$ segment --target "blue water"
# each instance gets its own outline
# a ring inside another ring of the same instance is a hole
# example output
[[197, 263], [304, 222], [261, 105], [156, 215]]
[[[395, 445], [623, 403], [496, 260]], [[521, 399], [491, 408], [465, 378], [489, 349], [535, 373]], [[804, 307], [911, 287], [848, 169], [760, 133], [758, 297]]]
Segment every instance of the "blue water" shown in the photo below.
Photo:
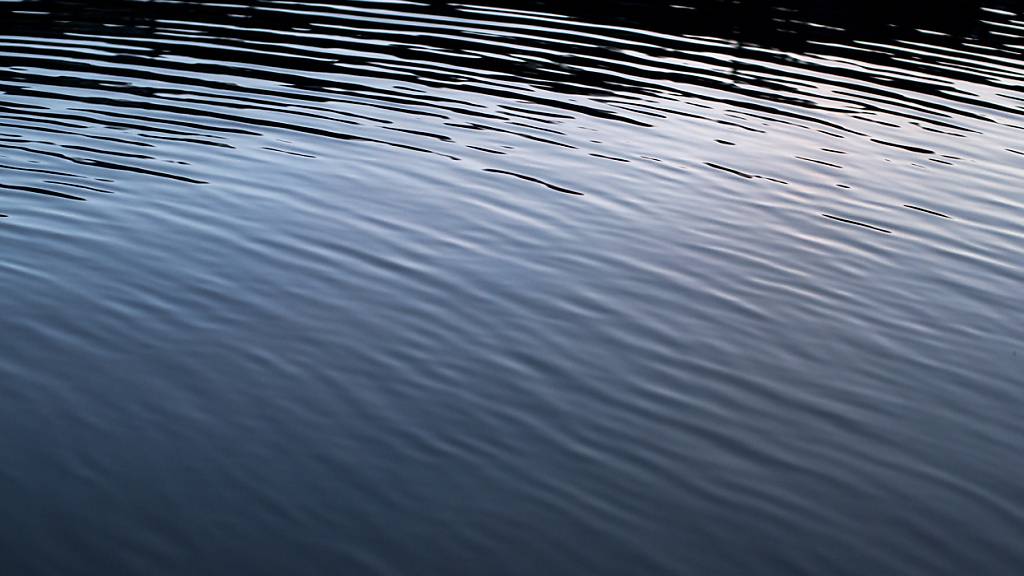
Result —
[[1014, 2], [833, 6], [811, 0], [576, 3], [529, 1], [174, 2], [0, 1], [0, 416], [0, 549], [6, 574], [869, 575], [1014, 575], [1024, 572], [1024, 301], [1024, 8]]

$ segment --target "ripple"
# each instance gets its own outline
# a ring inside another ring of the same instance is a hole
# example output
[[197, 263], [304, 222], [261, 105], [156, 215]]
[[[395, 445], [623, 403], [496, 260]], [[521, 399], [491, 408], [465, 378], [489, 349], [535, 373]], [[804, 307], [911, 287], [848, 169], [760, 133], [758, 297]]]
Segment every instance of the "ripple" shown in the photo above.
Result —
[[5, 333], [0, 436], [8, 462], [0, 481], [16, 573], [191, 571], [202, 564], [214, 572], [453, 573], [468, 565], [486, 574], [822, 574], [1011, 574], [1024, 564], [1013, 536], [1024, 526], [1017, 439], [1024, 399], [1020, 373], [1024, 150], [1024, 25], [1014, 2], [887, 3], [759, 2], [344, 1], [108, 2], [20, 0], [0, 2], [0, 297], [0, 333]]

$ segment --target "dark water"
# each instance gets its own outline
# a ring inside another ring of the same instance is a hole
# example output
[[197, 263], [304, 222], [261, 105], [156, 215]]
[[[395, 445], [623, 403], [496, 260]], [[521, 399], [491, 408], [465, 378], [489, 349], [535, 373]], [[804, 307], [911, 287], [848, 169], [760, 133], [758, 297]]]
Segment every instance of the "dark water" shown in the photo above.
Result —
[[1024, 9], [1015, 3], [749, 2], [288, 2], [6, 1], [0, 3], [0, 431], [0, 550], [5, 574], [1017, 575], [1024, 571]]

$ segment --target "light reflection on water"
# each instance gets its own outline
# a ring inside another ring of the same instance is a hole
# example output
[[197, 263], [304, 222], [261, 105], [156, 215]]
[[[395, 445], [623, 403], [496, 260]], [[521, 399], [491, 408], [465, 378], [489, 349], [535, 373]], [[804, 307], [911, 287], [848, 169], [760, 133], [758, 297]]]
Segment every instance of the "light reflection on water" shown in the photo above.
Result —
[[835, 7], [812, 1], [725, 4], [481, 2], [40, 2], [0, 2], [0, 331], [3, 335], [0, 500], [10, 521], [0, 531], [11, 573], [127, 572], [601, 574], [1013, 574], [1024, 562], [1015, 538], [1024, 524], [1021, 453], [1024, 207], [1019, 185], [1024, 174], [1024, 16], [1012, 3]]

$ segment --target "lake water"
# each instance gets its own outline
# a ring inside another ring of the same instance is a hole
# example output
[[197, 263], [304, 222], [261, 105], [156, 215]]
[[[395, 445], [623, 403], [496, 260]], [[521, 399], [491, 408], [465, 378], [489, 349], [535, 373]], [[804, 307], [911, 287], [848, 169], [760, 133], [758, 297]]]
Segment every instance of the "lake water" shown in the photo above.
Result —
[[826, 575], [1016, 575], [1024, 572], [1024, 9], [1015, 2], [900, 3], [734, 2], [351, 1], [331, 3], [272, 0], [197, 2], [8, 0], [0, 2], [0, 491], [2, 565], [8, 574]]

